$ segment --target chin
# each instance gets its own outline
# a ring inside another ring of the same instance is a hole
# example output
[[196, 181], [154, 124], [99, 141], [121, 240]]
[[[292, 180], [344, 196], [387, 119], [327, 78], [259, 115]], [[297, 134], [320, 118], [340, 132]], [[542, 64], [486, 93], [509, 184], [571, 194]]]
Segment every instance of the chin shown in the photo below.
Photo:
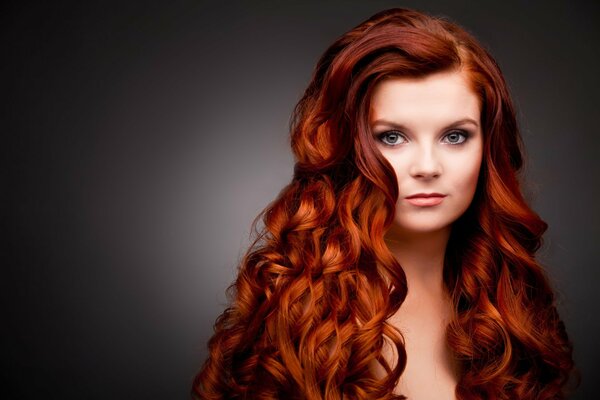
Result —
[[442, 221], [436, 220], [438, 221], [395, 221], [393, 228], [390, 230], [394, 233], [404, 235], [408, 235], [415, 234], [419, 235], [438, 232], [450, 229], [453, 221]]

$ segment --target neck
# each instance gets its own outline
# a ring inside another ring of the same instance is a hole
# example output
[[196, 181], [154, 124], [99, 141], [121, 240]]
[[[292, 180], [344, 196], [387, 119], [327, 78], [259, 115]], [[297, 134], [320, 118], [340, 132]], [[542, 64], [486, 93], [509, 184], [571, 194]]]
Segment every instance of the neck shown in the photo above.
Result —
[[411, 297], [415, 296], [440, 297], [444, 296], [443, 272], [444, 258], [446, 247], [450, 234], [450, 228], [443, 230], [421, 234], [399, 235], [392, 232], [385, 237], [385, 241], [390, 250], [402, 267], [405, 273], [409, 290], [408, 295]]

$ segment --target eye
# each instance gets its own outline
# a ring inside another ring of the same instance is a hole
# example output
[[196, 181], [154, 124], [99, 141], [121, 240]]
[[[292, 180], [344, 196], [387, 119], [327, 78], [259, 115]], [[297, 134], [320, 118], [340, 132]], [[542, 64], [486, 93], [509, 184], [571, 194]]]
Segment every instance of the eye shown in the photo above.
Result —
[[378, 135], [377, 138], [386, 145], [391, 146], [393, 146], [404, 143], [407, 141], [405, 137], [400, 132], [396, 131], [388, 131]]
[[450, 132], [444, 136], [444, 142], [452, 145], [456, 145], [461, 144], [466, 141], [468, 137], [468, 133], [464, 131], [456, 130]]

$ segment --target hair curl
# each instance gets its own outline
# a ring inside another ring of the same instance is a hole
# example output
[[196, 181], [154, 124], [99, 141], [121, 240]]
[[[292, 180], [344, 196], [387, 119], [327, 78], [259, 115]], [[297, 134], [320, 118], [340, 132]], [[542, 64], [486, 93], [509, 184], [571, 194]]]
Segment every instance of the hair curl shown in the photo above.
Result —
[[[564, 399], [563, 391], [573, 367], [572, 346], [556, 309], [553, 291], [543, 270], [534, 257], [547, 226], [527, 204], [521, 193], [518, 173], [522, 166], [521, 141], [508, 89], [497, 63], [466, 31], [444, 19], [398, 8], [379, 12], [332, 43], [319, 60], [310, 83], [294, 111], [291, 123], [291, 144], [296, 160], [293, 179], [253, 223], [256, 238], [241, 262], [237, 279], [227, 290], [232, 304], [217, 318], [214, 335], [209, 342], [209, 356], [193, 383], [192, 396], [204, 399], [404, 399], [392, 393], [407, 363], [401, 332], [386, 321], [399, 309], [407, 294], [406, 275], [382, 239], [393, 220], [398, 191], [394, 170], [374, 145], [368, 124], [370, 99], [374, 86], [387, 76], [421, 77], [440, 71], [463, 70], [481, 101], [481, 119], [484, 135], [483, 159], [476, 192], [470, 208], [453, 226], [444, 263], [444, 282], [451, 295], [455, 313], [445, 332], [449, 346], [463, 368], [455, 393], [459, 399]], [[398, 353], [397, 362], [391, 367], [381, 354], [385, 340], [393, 343]], [[369, 365], [377, 362], [388, 374], [377, 379]], [[259, 218], [265, 223], [260, 232], [256, 227]]]

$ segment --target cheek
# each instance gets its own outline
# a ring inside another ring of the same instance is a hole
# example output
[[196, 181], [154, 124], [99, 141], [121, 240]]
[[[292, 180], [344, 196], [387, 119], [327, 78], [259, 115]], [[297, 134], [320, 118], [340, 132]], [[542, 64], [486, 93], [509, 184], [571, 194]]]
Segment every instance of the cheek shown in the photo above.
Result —
[[396, 174], [398, 180], [402, 180], [404, 178], [408, 177], [408, 173], [410, 165], [409, 159], [411, 155], [405, 152], [401, 155], [396, 155], [392, 157], [387, 158], [388, 162], [390, 163]]
[[387, 156], [384, 152], [384, 156], [388, 162], [391, 166], [395, 173], [398, 183], [402, 182], [407, 174], [408, 168], [406, 161], [406, 157], [399, 157]]
[[475, 191], [478, 180], [481, 164], [481, 156], [478, 154], [467, 159], [463, 159], [461, 163], [462, 163], [463, 167], [461, 169], [460, 173], [456, 175], [456, 181], [457, 185], [463, 190], [471, 194]]

